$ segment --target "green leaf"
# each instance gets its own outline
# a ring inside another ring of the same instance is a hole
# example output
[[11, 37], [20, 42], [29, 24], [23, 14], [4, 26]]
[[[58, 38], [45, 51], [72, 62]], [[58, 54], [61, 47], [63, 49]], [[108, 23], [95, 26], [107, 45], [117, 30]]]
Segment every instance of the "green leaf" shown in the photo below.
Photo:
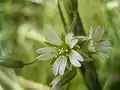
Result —
[[22, 68], [24, 65], [24, 63], [20, 60], [16, 58], [10, 57], [8, 57], [0, 56], [0, 65], [8, 68]]

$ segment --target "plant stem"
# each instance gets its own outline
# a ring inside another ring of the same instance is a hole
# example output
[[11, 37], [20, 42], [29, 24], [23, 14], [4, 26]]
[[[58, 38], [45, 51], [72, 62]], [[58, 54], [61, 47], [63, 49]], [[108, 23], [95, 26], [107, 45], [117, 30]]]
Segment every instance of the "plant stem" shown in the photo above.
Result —
[[67, 32], [67, 27], [65, 26], [67, 26], [62, 12], [60, 5], [60, 1], [58, 0], [58, 8], [61, 19], [64, 27], [65, 32]]
[[[74, 28], [74, 31], [73, 31], [75, 35], [85, 35], [85, 33], [81, 19], [78, 12], [79, 11], [75, 12], [76, 14], [76, 24]], [[69, 19], [69, 23], [71, 24], [73, 20], [74, 16], [74, 15], [75, 14], [70, 12], [66, 9], [67, 14]]]
[[91, 62], [84, 62], [81, 68], [79, 69], [82, 74], [84, 79], [85, 79], [85, 82], [89, 90], [102, 90], [98, 77], [95, 66], [93, 61], [89, 61]]
[[[91, 62], [84, 62], [81, 68], [79, 68], [79, 69], [82, 74], [87, 86], [89, 90], [101, 90], [101, 87], [99, 82], [98, 75], [97, 75], [95, 66], [93, 61]], [[83, 27], [83, 23], [82, 22], [79, 14], [77, 10], [76, 12], [76, 17], [77, 15], [76, 20], [76, 24], [74, 30], [73, 28], [74, 35], [77, 35], [75, 36], [80, 35], [85, 36], [85, 32]], [[67, 14], [69, 19], [70, 24], [70, 26], [73, 21], [74, 15], [75, 14], [70, 12], [66, 9]]]

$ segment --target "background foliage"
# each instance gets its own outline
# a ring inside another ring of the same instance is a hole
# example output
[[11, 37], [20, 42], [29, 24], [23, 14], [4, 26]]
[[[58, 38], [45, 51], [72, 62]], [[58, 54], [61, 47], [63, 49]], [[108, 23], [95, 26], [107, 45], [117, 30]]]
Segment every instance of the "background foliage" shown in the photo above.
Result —
[[[22, 68], [17, 68], [13, 69], [4, 67], [5, 66], [10, 67], [9, 64], [13, 61], [20, 61], [26, 63], [36, 60], [36, 49], [37, 49], [44, 46], [43, 39], [45, 39], [41, 36], [43, 33], [43, 31], [46, 31], [52, 28], [58, 33], [64, 32], [64, 28], [59, 14], [56, 2], [53, 0], [0, 0], [0, 50], [1, 60], [0, 62], [6, 62], [0, 64], [0, 90], [48, 90], [49, 88], [48, 86], [51, 81], [53, 78], [52, 69], [48, 66], [49, 62], [50, 61], [38, 61], [34, 64], [28, 65]], [[85, 31], [88, 34], [91, 25], [95, 28], [99, 26], [104, 27], [106, 31], [106, 37], [111, 41], [113, 45], [113, 49], [110, 54], [110, 58], [106, 60], [105, 58], [97, 57], [96, 58], [95, 64], [97, 68], [97, 73], [98, 73], [101, 85], [103, 88], [103, 90], [119, 90], [120, 88], [119, 83], [120, 85], [120, 60], [119, 62], [120, 56], [120, 41], [119, 43], [120, 37], [120, 15], [119, 17], [120, 11], [120, 4], [119, 0], [78, 0], [79, 5], [78, 10], [82, 20]], [[88, 90], [85, 84], [83, 77], [78, 73], [76, 77], [67, 85], [67, 90]], [[64, 14], [66, 21], [68, 20], [67, 16], [63, 7]], [[12, 66], [16, 65], [12, 63], [11, 63]], [[4, 58], [1, 57], [4, 56]]]

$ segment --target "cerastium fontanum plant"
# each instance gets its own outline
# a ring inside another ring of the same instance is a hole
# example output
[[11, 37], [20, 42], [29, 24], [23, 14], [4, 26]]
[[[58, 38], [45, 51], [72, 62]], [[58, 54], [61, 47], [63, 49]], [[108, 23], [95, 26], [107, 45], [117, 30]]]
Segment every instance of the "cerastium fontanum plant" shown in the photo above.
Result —
[[[91, 29], [90, 32], [91, 33], [87, 36], [74, 36], [72, 32], [71, 32], [64, 36], [65, 35], [62, 35], [59, 37], [54, 30], [50, 30], [51, 33], [53, 33], [52, 36], [52, 38], [48, 38], [46, 35], [46, 40], [45, 42], [47, 46], [43, 48], [36, 50], [37, 53], [40, 54], [37, 58], [37, 59], [42, 60], [52, 60], [51, 65], [52, 63], [53, 68], [53, 72], [57, 79], [55, 77], [54, 84], [52, 81], [53, 86], [55, 86], [57, 82], [61, 79], [64, 74], [70, 70], [71, 70], [76, 67], [76, 69], [82, 65], [81, 63], [85, 61], [87, 59], [82, 56], [82, 53], [85, 53], [87, 55], [88, 53], [92, 53], [97, 54], [101, 56], [101, 55], [108, 56], [108, 52], [111, 48], [111, 43], [108, 41], [106, 41], [102, 40], [103, 35], [105, 30], [98, 28], [95, 30]], [[80, 44], [81, 44], [84, 43], [85, 45], [85, 47], [81, 48]], [[89, 58], [89, 55], [88, 56]]]
[[[64, 0], [66, 10], [68, 15], [69, 21], [69, 26], [65, 26], [67, 25], [64, 19], [64, 16], [60, 7], [60, 1], [58, 0], [58, 7], [60, 14], [65, 30], [66, 34], [63, 34], [63, 33], [59, 36], [54, 30], [50, 30], [48, 31], [49, 35], [45, 35], [45, 42], [46, 46], [35, 51], [39, 54], [41, 54], [36, 58], [39, 60], [51, 60], [50, 66], [51, 64], [55, 78], [50, 84], [52, 86], [51, 89], [53, 90], [57, 90], [62, 86], [67, 83], [72, 79], [75, 77], [77, 71], [76, 70], [76, 69], [80, 69], [82, 70], [82, 74], [85, 75], [87, 70], [91, 70], [94, 71], [93, 74], [95, 74], [95, 79], [92, 80], [94, 81], [88, 81], [92, 83], [87, 83], [89, 90], [101, 90], [101, 89], [98, 78], [97, 79], [97, 74], [95, 70], [95, 66], [93, 64], [94, 60], [92, 56], [92, 54], [96, 54], [100, 56], [108, 58], [109, 56], [109, 51], [111, 48], [111, 44], [108, 40], [104, 40], [103, 38], [104, 32], [105, 32], [103, 28], [97, 27], [99, 28], [94, 29], [91, 27], [89, 31], [89, 35], [85, 35], [85, 33], [83, 29], [82, 22], [80, 21], [80, 17], [77, 10], [78, 6], [77, 0]], [[92, 64], [89, 65], [89, 63], [85, 64], [83, 64], [90, 61], [91, 62], [92, 60]], [[87, 65], [89, 66], [86, 66]], [[95, 84], [96, 83], [98, 84]]]

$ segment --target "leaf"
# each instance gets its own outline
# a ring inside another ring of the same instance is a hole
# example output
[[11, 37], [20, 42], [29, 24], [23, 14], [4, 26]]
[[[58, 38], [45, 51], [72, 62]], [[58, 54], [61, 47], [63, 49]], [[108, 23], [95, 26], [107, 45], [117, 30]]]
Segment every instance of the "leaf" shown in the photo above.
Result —
[[23, 61], [16, 58], [10, 57], [6, 57], [0, 56], [0, 65], [8, 68], [22, 68], [24, 65], [24, 63], [22, 62]]
[[105, 83], [103, 90], [120, 90], [120, 77], [118, 73], [118, 75], [116, 74], [111, 75], [113, 76], [108, 77], [108, 78]]

